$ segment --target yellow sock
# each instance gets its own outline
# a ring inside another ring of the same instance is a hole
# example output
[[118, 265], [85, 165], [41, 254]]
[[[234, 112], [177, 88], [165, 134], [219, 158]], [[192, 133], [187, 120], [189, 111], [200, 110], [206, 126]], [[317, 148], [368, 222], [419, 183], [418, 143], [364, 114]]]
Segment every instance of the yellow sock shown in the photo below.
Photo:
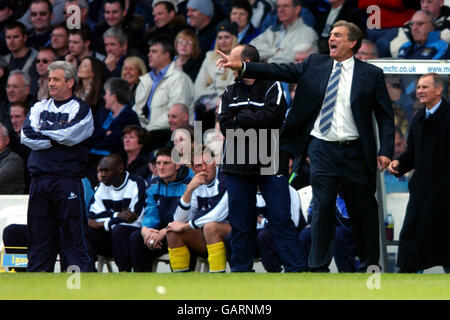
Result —
[[216, 243], [207, 245], [208, 256], [208, 260], [210, 269], [210, 272], [225, 272], [226, 270], [226, 251], [225, 246], [223, 242], [220, 242]]
[[189, 271], [190, 257], [190, 253], [187, 247], [183, 245], [183, 247], [174, 248], [170, 248], [168, 249], [169, 253], [170, 262], [173, 272], [176, 272]]

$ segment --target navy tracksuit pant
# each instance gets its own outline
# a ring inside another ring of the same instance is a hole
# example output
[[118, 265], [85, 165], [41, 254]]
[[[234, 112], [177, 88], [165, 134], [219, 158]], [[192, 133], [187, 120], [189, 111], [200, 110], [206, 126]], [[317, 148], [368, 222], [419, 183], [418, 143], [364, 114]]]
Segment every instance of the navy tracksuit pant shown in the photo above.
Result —
[[113, 258], [120, 272], [126, 271], [131, 273], [132, 269], [130, 246], [130, 239], [133, 232], [140, 231], [140, 228], [132, 226], [122, 225], [118, 224], [113, 227], [111, 231], [108, 232], [103, 229], [94, 229], [89, 227], [87, 228], [89, 241], [91, 248], [91, 255], [94, 257], [101, 255], [108, 258]]
[[160, 256], [164, 254], [168, 253], [167, 241], [164, 238], [163, 245], [161, 249], [151, 250], [144, 244], [144, 241], [141, 235], [141, 230], [139, 229], [130, 234], [130, 243], [129, 241], [132, 267], [135, 272], [152, 272], [152, 266], [154, 261]]
[[[337, 268], [339, 272], [356, 272], [357, 268], [356, 255], [357, 255], [352, 232], [350, 227], [336, 226], [333, 254]], [[301, 246], [301, 255], [303, 261], [308, 262], [308, 258], [310, 253], [311, 247], [311, 228], [307, 227], [302, 230], [299, 234], [299, 238]]]
[[266, 216], [280, 260], [286, 272], [297, 272], [304, 271], [305, 267], [300, 258], [300, 247], [297, 236], [297, 231], [291, 217], [288, 178], [283, 175], [254, 175], [250, 176], [226, 174], [227, 191], [229, 200], [229, 212], [228, 219], [232, 227], [230, 244], [231, 250], [230, 268], [232, 272], [248, 272], [253, 270], [253, 262], [256, 250], [256, 224], [257, 220], [256, 201], [256, 194], [258, 185], [266, 204]]
[[82, 272], [89, 272], [94, 270], [93, 259], [89, 256], [86, 232], [87, 224], [87, 217], [84, 199], [84, 192], [81, 180], [76, 178], [50, 177], [33, 177], [31, 182], [28, 209], [28, 237], [29, 241], [28, 250], [28, 272], [53, 272], [58, 250], [68, 266], [77, 265]]

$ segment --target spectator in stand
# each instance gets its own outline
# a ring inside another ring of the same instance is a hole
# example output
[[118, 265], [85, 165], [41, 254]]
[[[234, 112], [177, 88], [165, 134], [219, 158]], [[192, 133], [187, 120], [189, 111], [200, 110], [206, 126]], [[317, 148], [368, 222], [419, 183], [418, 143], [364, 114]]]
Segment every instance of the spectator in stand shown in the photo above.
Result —
[[409, 23], [411, 31], [411, 39], [403, 44], [399, 49], [398, 58], [409, 59], [424, 59], [431, 60], [446, 59], [450, 58], [449, 46], [447, 42], [440, 39], [439, 31], [434, 31], [433, 20], [432, 14], [425, 11], [419, 10], [414, 14]]
[[53, 62], [57, 60], [57, 57], [54, 51], [49, 47], [45, 47], [40, 49], [36, 59], [35, 64], [34, 72], [30, 72], [31, 74], [31, 85], [30, 94], [36, 97], [38, 100], [47, 99], [50, 97], [48, 89], [48, 66]]
[[171, 148], [164, 147], [158, 150], [156, 157], [156, 166], [158, 175], [147, 190], [147, 195], [144, 219], [142, 223], [142, 230], [134, 232], [131, 236], [132, 260], [134, 270], [140, 272], [151, 272], [153, 260], [163, 254], [167, 253], [167, 243], [166, 238], [167, 230], [166, 225], [173, 220], [173, 216], [178, 204], [179, 199], [183, 194], [192, 178], [192, 173], [187, 167], [176, 164], [172, 161], [171, 154]]
[[[434, 30], [440, 32], [440, 38], [448, 43], [450, 42], [450, 8], [444, 5], [444, 0], [420, 0], [420, 6], [421, 10], [428, 12], [433, 15], [433, 20]], [[390, 52], [392, 57], [397, 57], [400, 46], [411, 38], [411, 30], [410, 26], [407, 22], [406, 24], [399, 28], [396, 36], [390, 43]]]
[[[277, 16], [276, 0], [269, 0], [272, 4], [272, 11], [269, 12], [262, 22], [260, 28], [259, 28], [262, 33], [271, 27], [276, 27], [280, 22]], [[312, 28], [314, 28], [316, 21], [316, 19], [312, 12], [304, 2], [303, 0], [301, 1], [302, 9], [299, 15], [303, 20], [306, 25]]]
[[157, 0], [153, 0], [153, 10], [152, 12], [154, 20], [155, 26], [147, 30], [146, 34], [146, 38], [149, 40], [156, 36], [165, 36], [173, 42], [175, 38], [179, 32], [187, 27], [186, 21], [185, 17], [177, 13], [177, 8], [172, 1]]
[[121, 28], [127, 36], [129, 47], [135, 49], [139, 52], [145, 49], [145, 41], [144, 43], [145, 36], [144, 32], [145, 28], [145, 22], [142, 16], [130, 14], [128, 15], [124, 0], [104, 0], [104, 14], [105, 12], [104, 20], [96, 25], [94, 37], [94, 49], [105, 55], [106, 52], [103, 41], [103, 35], [106, 30], [112, 27]]
[[272, 26], [250, 42], [253, 45], [257, 48], [261, 56], [261, 61], [268, 62], [285, 63], [294, 62], [294, 54], [293, 47], [299, 43], [309, 43], [313, 45], [317, 45], [318, 36], [315, 31], [304, 23], [303, 18], [299, 16], [302, 9], [301, 0], [277, 0], [277, 16], [280, 23], [276, 26]]
[[8, 130], [3, 124], [0, 124], [0, 194], [23, 194], [24, 190], [24, 166], [22, 158], [14, 152], [10, 150], [9, 145], [10, 142]]
[[79, 7], [80, 9], [80, 22], [89, 26], [93, 33], [95, 30], [95, 22], [92, 21], [89, 16], [89, 9], [88, 0], [66, 0], [64, 6], [64, 10], [65, 20], [69, 22], [70, 16], [74, 13], [70, 10], [68, 10], [70, 6], [74, 5]]
[[[188, 165], [192, 163], [191, 158], [192, 153], [194, 146], [194, 127], [191, 125], [183, 125], [185, 126], [180, 126], [174, 129], [171, 142], [173, 142], [173, 147], [177, 153], [172, 154], [172, 157], [175, 163]], [[178, 155], [179, 159], [174, 158]]]
[[172, 133], [173, 132], [179, 128], [188, 126], [189, 124], [189, 111], [187, 107], [185, 105], [181, 104], [175, 104], [169, 109], [168, 114], [168, 119], [169, 127]]
[[51, 23], [53, 16], [52, 10], [52, 6], [49, 0], [33, 0], [30, 6], [30, 20], [32, 28], [29, 32], [27, 39], [27, 45], [37, 50], [38, 50], [42, 47], [49, 45], [52, 28]]
[[126, 34], [121, 29], [116, 27], [112, 27], [105, 31], [103, 35], [104, 44], [107, 56], [104, 61], [103, 61], [106, 67], [106, 78], [115, 77], [120, 77], [123, 64], [124, 60], [127, 58], [128, 42]]
[[81, 62], [84, 58], [89, 56], [97, 59], [102, 61], [106, 58], [105, 55], [99, 53], [91, 49], [92, 43], [92, 33], [90, 29], [87, 25], [82, 25], [80, 29], [73, 29], [69, 31], [69, 54], [65, 55], [65, 60], [69, 62], [77, 68]]
[[123, 129], [122, 136], [123, 146], [125, 154], [125, 167], [128, 172], [146, 179], [150, 174], [148, 166], [149, 159], [148, 154], [144, 152], [143, 147], [145, 143], [145, 132], [140, 126], [136, 125], [128, 125]]
[[191, 120], [194, 116], [193, 105], [194, 86], [188, 75], [178, 69], [173, 61], [174, 55], [174, 51], [173, 44], [166, 38], [155, 38], [149, 42], [149, 47], [148, 61], [151, 71], [140, 78], [139, 84], [136, 90], [136, 97], [133, 109], [138, 114], [141, 125], [148, 133], [148, 145], [146, 145], [147, 152], [165, 145], [170, 139], [171, 133], [168, 122], [167, 113], [170, 107], [176, 103], [180, 103], [188, 106]]
[[10, 107], [12, 103], [21, 102], [26, 104], [29, 109], [36, 101], [35, 97], [30, 95], [30, 87], [31, 81], [29, 75], [23, 71], [19, 70], [14, 70], [9, 73], [7, 84], [6, 86], [7, 100], [0, 102], [1, 105], [0, 108], [2, 110], [1, 114], [4, 118], [0, 120], [0, 122], [6, 126], [11, 133], [12, 128], [10, 120]]
[[140, 177], [131, 174], [125, 170], [122, 158], [118, 155], [112, 154], [101, 159], [98, 166], [98, 172], [100, 184], [95, 193], [88, 210], [88, 225], [87, 232], [92, 248], [92, 256], [102, 255], [108, 257], [113, 257], [117, 265], [120, 272], [126, 271], [131, 273], [132, 269], [130, 246], [130, 237], [133, 232], [140, 230], [144, 212], [146, 197], [146, 185], [144, 180]]
[[7, 95], [6, 91], [8, 76], [9, 78], [9, 73], [10, 71], [8, 63], [1, 57], [0, 58], [0, 123], [3, 123], [5, 119], [7, 119], [9, 115], [9, 111], [7, 103], [6, 104], [7, 99]]
[[[64, 22], [64, 6], [65, 0], [49, 0], [50, 4], [51, 4], [53, 16], [51, 21], [52, 25], [56, 25], [62, 22]], [[22, 15], [18, 16], [17, 20], [22, 23], [26, 26], [27, 30], [32, 30], [33, 26], [31, 22], [31, 16], [30, 12], [31, 12], [29, 3], [32, 3], [32, 0], [31, 1], [27, 1], [27, 3], [26, 4], [22, 3], [22, 5], [25, 5], [26, 9], [29, 9]], [[19, 0], [20, 1], [15, 1], [20, 6], [23, 1]]]
[[251, 3], [252, 9], [252, 13], [251, 22], [255, 28], [259, 29], [261, 25], [262, 22], [266, 16], [272, 9], [272, 5], [266, 0], [249, 0], [250, 5]]
[[410, 195], [402, 228], [400, 234], [397, 264], [401, 272], [417, 272], [435, 266], [443, 266], [446, 272], [450, 272], [450, 234], [447, 229], [450, 222], [450, 173], [448, 169], [448, 160], [450, 140], [450, 111], [448, 102], [443, 98], [444, 82], [441, 75], [434, 73], [428, 73], [420, 77], [417, 84], [416, 94], [419, 102], [426, 107], [415, 114], [408, 133], [406, 151], [391, 163], [388, 168], [389, 172], [399, 177], [414, 169], [409, 185]]
[[130, 89], [125, 80], [113, 77], [107, 80], [104, 86], [104, 97], [105, 105], [98, 113], [94, 120], [94, 131], [91, 137], [91, 155], [97, 155], [97, 160], [94, 166], [96, 169], [99, 158], [110, 154], [120, 154], [122, 150], [121, 143], [121, 138], [123, 130], [127, 125], [139, 125], [139, 120], [135, 112], [129, 108], [130, 93]]
[[6, 55], [9, 51], [5, 40], [5, 29], [6, 25], [12, 21], [14, 21], [13, 15], [13, 11], [12, 9], [13, 7], [9, 0], [0, 0], [0, 56]]
[[248, 0], [233, 0], [231, 4], [230, 22], [235, 22], [238, 26], [238, 44], [247, 44], [261, 33], [260, 30], [255, 28], [252, 23], [252, 8]]
[[413, 114], [413, 105], [414, 101], [406, 94], [402, 77], [399, 75], [390, 75], [385, 78], [386, 86], [392, 105], [393, 105], [395, 126], [400, 128], [405, 137], [409, 128], [409, 122], [412, 118]]
[[224, 21], [217, 26], [217, 33], [216, 42], [214, 50], [208, 51], [201, 67], [194, 85], [195, 92], [194, 96], [196, 116], [196, 121], [202, 121], [202, 130], [205, 131], [215, 127], [215, 117], [216, 103], [218, 98], [224, 91], [226, 87], [234, 81], [234, 75], [232, 70], [217, 68], [216, 63], [220, 56], [216, 50], [229, 54], [238, 44], [237, 37], [238, 31], [237, 24]]
[[122, 68], [121, 78], [125, 80], [128, 84], [130, 88], [131, 92], [130, 97], [130, 106], [134, 105], [135, 99], [135, 95], [137, 86], [138, 86], [140, 77], [147, 73], [147, 68], [144, 62], [140, 57], [134, 56], [129, 56], [124, 60]]
[[189, 29], [185, 29], [179, 32], [176, 37], [174, 42], [176, 55], [174, 59], [176, 67], [180, 70], [184, 72], [191, 78], [192, 82], [195, 82], [196, 79], [201, 66], [205, 56], [201, 52], [197, 36], [196, 36], [195, 32]]
[[25, 145], [20, 143], [20, 137], [23, 124], [29, 111], [29, 107], [25, 103], [21, 102], [15, 102], [11, 104], [10, 111], [10, 119], [13, 129], [10, 133], [10, 146], [11, 150], [17, 154], [22, 158], [24, 167], [24, 176], [25, 188], [24, 192], [28, 193], [30, 181], [29, 170], [28, 172], [27, 164], [31, 149]]
[[362, 60], [376, 59], [379, 58], [378, 50], [376, 44], [371, 41], [367, 39], [363, 39], [360, 48], [355, 55], [355, 58]]
[[33, 48], [31, 48], [26, 45], [27, 37], [26, 29], [24, 25], [17, 21], [13, 21], [5, 26], [5, 33], [6, 43], [10, 54], [5, 55], [4, 58], [9, 65], [11, 70], [19, 69], [25, 72], [29, 72], [33, 62], [37, 55], [37, 51]]
[[317, 12], [316, 17], [316, 23], [314, 28], [317, 33], [319, 37], [318, 45], [319, 47], [319, 52], [325, 54], [329, 54], [329, 50], [328, 41], [333, 24], [337, 21], [341, 20], [345, 20], [349, 22], [352, 22], [359, 27], [364, 34], [366, 28], [363, 17], [355, 7], [355, 4], [349, 1], [345, 0], [329, 0], [330, 7], [326, 7], [325, 11], [321, 11]]
[[82, 59], [78, 69], [77, 77], [80, 79], [74, 92], [76, 96], [88, 103], [93, 113], [94, 118], [95, 117], [104, 104], [104, 101], [101, 99], [105, 76], [104, 75], [104, 64], [99, 60], [90, 56], [89, 56]]
[[54, 27], [52, 32], [51, 35], [51, 42], [50, 40], [51, 47], [55, 52], [57, 56], [57, 60], [65, 60], [65, 56], [69, 53], [69, 31], [67, 27], [65, 22], [64, 22], [60, 24], [59, 24]]
[[216, 35], [216, 31], [215, 26], [213, 23], [214, 13], [214, 6], [211, 0], [189, 0], [187, 4], [187, 15], [190, 27], [193, 28], [198, 38], [199, 43], [201, 52], [204, 54], [211, 49], [213, 43]]
[[318, 53], [318, 47], [314, 45], [307, 43], [300, 43], [294, 47], [294, 62], [296, 63], [300, 63], [304, 61], [310, 54], [314, 53]]
[[[419, 9], [419, 0], [408, 1], [404, 0], [393, 0], [389, 1], [379, 0], [358, 0], [357, 2], [359, 10], [366, 13], [369, 6], [376, 5], [379, 9], [379, 15], [375, 17], [373, 11], [368, 18], [366, 28], [367, 38], [376, 44], [379, 52], [379, 57], [391, 57], [390, 53], [389, 44], [396, 35], [399, 27], [403, 26], [406, 22], [410, 20], [415, 11]], [[376, 21], [380, 21], [380, 26], [368, 26]]]

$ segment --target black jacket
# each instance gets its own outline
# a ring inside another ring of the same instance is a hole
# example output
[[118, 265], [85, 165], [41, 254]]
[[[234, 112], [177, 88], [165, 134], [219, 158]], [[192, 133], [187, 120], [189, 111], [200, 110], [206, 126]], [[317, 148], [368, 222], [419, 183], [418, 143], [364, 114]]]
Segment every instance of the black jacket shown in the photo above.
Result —
[[[242, 79], [237, 79], [235, 83], [227, 87], [221, 98], [221, 103], [218, 116], [222, 133], [225, 137], [222, 161], [222, 172], [243, 175], [261, 174], [261, 167], [273, 167], [275, 154], [271, 152], [272, 148], [278, 148], [278, 132], [284, 120], [287, 107], [281, 86], [279, 82], [260, 80], [256, 80], [252, 86], [247, 86]], [[253, 138], [245, 138], [245, 143], [241, 143], [226, 130], [231, 128], [236, 135], [240, 133], [235, 129], [242, 129], [241, 133], [249, 136], [254, 132]], [[267, 145], [265, 150], [260, 148]], [[272, 174], [277, 173], [276, 168]]]
[[399, 176], [415, 169], [409, 183], [410, 196], [400, 236], [397, 265], [401, 268], [413, 270], [426, 269], [433, 266], [450, 266], [450, 233], [448, 229], [450, 224], [450, 131], [450, 105], [443, 99], [441, 105], [429, 119], [425, 119], [425, 110], [418, 111], [411, 123], [407, 139], [407, 149], [399, 158]]

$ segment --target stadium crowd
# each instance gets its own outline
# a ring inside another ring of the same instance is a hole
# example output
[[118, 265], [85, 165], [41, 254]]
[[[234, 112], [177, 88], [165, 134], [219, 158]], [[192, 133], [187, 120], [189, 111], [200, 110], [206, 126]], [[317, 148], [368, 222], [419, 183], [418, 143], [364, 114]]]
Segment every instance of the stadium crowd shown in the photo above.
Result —
[[[94, 263], [98, 256], [113, 257], [120, 271], [151, 272], [154, 259], [168, 252], [173, 272], [192, 270], [196, 256], [207, 257], [211, 272], [224, 272], [228, 260], [233, 271], [252, 271], [253, 257], [260, 256], [266, 271], [310, 271], [311, 227], [314, 200], [308, 212], [302, 212], [296, 191], [310, 184], [310, 158], [290, 156], [288, 170], [282, 174], [291, 181], [288, 189], [273, 189], [278, 182], [258, 178], [254, 167], [239, 169], [221, 165], [226, 129], [251, 128], [280, 128], [294, 105], [297, 83], [242, 80], [240, 71], [216, 66], [221, 57], [237, 55], [242, 61], [290, 64], [301, 64], [312, 54], [331, 55], [329, 41], [336, 22], [345, 20], [360, 28], [363, 39], [354, 57], [359, 60], [387, 58], [438, 60], [450, 58], [450, 8], [441, 0], [392, 1], [343, 0], [0, 0], [0, 194], [30, 194], [28, 225], [11, 225], [3, 230], [4, 246], [28, 247], [29, 271], [53, 271], [56, 254], [60, 255], [63, 268], [77, 263], [83, 271], [95, 271]], [[406, 158], [409, 128], [429, 101], [416, 95], [417, 79], [409, 75], [384, 76], [395, 127], [395, 148], [392, 160]], [[354, 242], [351, 218], [347, 212], [345, 192], [339, 189], [336, 196], [332, 252], [340, 272], [360, 271], [359, 244]], [[434, 265], [450, 266], [449, 242], [437, 254], [403, 265], [402, 272], [416, 272]], [[392, 167], [384, 172], [388, 191], [406, 191], [414, 159], [407, 169]], [[237, 114], [232, 109], [251, 98], [272, 111], [263, 114], [253, 109]], [[416, 234], [408, 234], [408, 253], [423, 245], [429, 250], [448, 238], [415, 243]], [[373, 5], [380, 7], [380, 28], [369, 28], [367, 8]], [[196, 159], [194, 139], [198, 134], [203, 156], [193, 164], [188, 159]], [[432, 86], [443, 87], [436, 95], [446, 101], [445, 83], [434, 81]], [[436, 209], [450, 214], [447, 200]], [[449, 178], [447, 165], [442, 167], [444, 179]], [[84, 198], [82, 205], [67, 200]], [[240, 102], [233, 105], [236, 93]], [[430, 149], [430, 155], [442, 156]], [[192, 125], [201, 120], [201, 127]], [[444, 127], [442, 135], [450, 134]]]

